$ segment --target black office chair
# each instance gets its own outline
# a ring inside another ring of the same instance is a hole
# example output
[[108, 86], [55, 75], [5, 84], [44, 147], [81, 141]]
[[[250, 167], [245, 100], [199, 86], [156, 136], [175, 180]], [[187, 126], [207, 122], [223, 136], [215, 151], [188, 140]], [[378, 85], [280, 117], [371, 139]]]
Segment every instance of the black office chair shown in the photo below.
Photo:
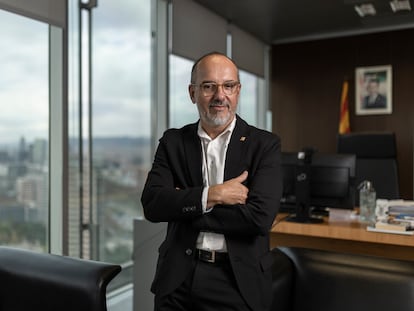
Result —
[[50, 311], [107, 311], [106, 290], [108, 283], [122, 270], [119, 265], [55, 255], [8, 247], [0, 246], [0, 311], [25, 311], [29, 310]]
[[[364, 180], [368, 180], [372, 182], [377, 194], [377, 198], [384, 199], [399, 199], [399, 193], [398, 170], [396, 144], [395, 134], [390, 132], [361, 132], [359, 133], [339, 134], [337, 142], [337, 153], [350, 153], [356, 155], [356, 176], [355, 185], [357, 186]], [[356, 205], [359, 205], [359, 197], [357, 188], [356, 195]]]

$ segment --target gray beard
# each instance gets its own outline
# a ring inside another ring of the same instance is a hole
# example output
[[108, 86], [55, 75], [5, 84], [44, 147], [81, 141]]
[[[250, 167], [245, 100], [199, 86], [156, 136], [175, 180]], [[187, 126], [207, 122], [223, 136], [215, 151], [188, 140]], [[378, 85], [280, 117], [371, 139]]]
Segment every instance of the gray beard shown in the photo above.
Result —
[[210, 116], [208, 113], [201, 117], [203, 121], [207, 123], [212, 126], [222, 126], [226, 124], [227, 124], [231, 117], [231, 114], [226, 115], [228, 116], [223, 117], [215, 116]]
[[[211, 126], [216, 127], [226, 125], [229, 121], [233, 115], [232, 111], [229, 108], [229, 113], [225, 116], [224, 117], [220, 117], [217, 115], [212, 115], [208, 112], [205, 112], [198, 108], [199, 112], [200, 118], [203, 122], [210, 125]], [[229, 105], [226, 106], [229, 107]]]

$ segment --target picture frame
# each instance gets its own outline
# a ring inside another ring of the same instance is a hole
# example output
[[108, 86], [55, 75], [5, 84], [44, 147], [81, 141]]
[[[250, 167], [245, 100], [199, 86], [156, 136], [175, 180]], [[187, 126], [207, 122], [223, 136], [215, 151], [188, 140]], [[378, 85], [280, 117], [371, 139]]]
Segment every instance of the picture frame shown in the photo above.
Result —
[[357, 115], [392, 114], [392, 65], [384, 65], [382, 66], [357, 67], [355, 70], [355, 102], [356, 108], [355, 110]]

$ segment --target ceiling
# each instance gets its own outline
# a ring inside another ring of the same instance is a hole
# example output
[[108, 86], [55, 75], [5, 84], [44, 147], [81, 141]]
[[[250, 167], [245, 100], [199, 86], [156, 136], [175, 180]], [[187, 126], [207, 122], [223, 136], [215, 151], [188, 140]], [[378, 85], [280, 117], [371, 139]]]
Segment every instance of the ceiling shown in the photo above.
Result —
[[[410, 6], [410, 0], [194, 0], [241, 28], [269, 44], [278, 44], [344, 36], [409, 28], [414, 28], [414, 6], [411, 11], [403, 10], [394, 13], [391, 9], [389, 1], [402, 1]], [[375, 16], [368, 15], [362, 18], [358, 14], [353, 6], [360, 5], [371, 3], [375, 6], [376, 12]]]

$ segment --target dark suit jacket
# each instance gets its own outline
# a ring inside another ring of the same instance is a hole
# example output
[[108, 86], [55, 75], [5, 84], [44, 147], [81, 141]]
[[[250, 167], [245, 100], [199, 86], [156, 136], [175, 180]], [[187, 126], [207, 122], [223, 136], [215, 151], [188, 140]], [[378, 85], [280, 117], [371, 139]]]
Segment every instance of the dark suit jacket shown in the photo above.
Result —
[[365, 97], [363, 103], [363, 108], [367, 109], [386, 108], [387, 104], [386, 101], [386, 97], [380, 94], [378, 94], [376, 98], [374, 103], [370, 103], [369, 101], [370, 97], [368, 96]]
[[230, 260], [238, 285], [243, 296], [253, 310], [267, 310], [271, 300], [271, 273], [272, 257], [269, 251], [269, 232], [277, 212], [282, 191], [280, 140], [276, 135], [250, 126], [238, 116], [236, 125], [229, 144], [225, 166], [224, 179], [226, 180], [239, 176], [245, 169], [249, 173], [246, 185], [249, 189], [248, 199], [245, 205], [216, 205], [211, 212], [203, 214], [201, 199], [203, 186], [202, 177], [202, 159], [201, 146], [197, 131], [198, 122], [179, 129], [170, 129], [165, 132], [159, 143], [152, 168], [150, 172], [141, 198], [146, 219], [153, 222], [168, 222], [167, 236], [160, 247], [155, 278], [151, 290], [158, 295], [165, 295], [171, 292], [181, 284], [190, 271], [195, 250], [196, 240], [200, 230], [221, 233], [225, 235]]

